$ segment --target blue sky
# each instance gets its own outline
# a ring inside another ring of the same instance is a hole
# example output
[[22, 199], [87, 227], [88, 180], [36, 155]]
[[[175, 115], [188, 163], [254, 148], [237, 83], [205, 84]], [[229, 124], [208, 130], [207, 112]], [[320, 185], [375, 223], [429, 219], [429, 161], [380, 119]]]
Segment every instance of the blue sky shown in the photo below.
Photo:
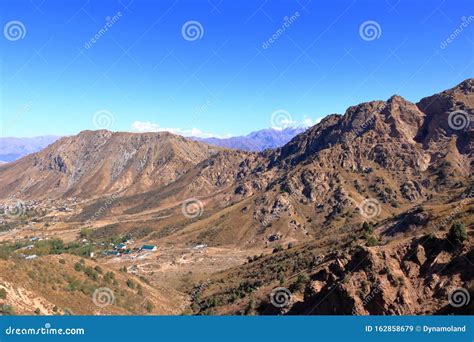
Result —
[[[1, 84], [1, 136], [68, 135], [87, 129], [105, 128], [118, 131], [160, 130], [165, 129], [184, 134], [228, 136], [244, 134], [275, 125], [275, 118], [283, 116], [283, 125], [309, 124], [331, 113], [343, 113], [348, 106], [397, 94], [414, 101], [453, 86], [474, 74], [474, 2], [470, 0], [379, 0], [287, 1], [241, 0], [120, 0], [83, 1], [75, 0], [0, 0], [0, 23], [4, 35], [0, 36]], [[182, 29], [187, 24], [197, 28], [197, 35]], [[95, 35], [100, 38], [91, 43]]]

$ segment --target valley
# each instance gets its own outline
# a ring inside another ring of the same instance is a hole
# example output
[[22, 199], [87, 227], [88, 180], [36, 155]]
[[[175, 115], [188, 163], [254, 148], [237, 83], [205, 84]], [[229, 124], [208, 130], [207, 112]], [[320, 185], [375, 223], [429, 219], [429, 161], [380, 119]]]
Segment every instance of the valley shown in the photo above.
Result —
[[[385, 101], [373, 101], [349, 107], [343, 115], [330, 115], [278, 148], [255, 152], [213, 146], [166, 132], [152, 133], [111, 132], [104, 130], [82, 132], [75, 136], [61, 138], [42, 150], [0, 167], [0, 289], [4, 289], [0, 304], [4, 314], [121, 314], [290, 315], [333, 314], [342, 315], [473, 314], [474, 304], [458, 308], [449, 305], [450, 292], [461, 287], [474, 296], [474, 216], [473, 147], [474, 79], [468, 79], [455, 87], [412, 103], [397, 95]], [[105, 288], [105, 305], [97, 304], [96, 292]]]

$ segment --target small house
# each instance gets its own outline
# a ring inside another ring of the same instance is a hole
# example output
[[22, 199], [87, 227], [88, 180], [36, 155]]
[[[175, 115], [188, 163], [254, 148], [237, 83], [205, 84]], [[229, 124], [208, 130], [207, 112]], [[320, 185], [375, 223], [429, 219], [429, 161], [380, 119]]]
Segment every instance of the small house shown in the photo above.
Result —
[[153, 245], [143, 245], [141, 248], [141, 250], [149, 252], [153, 252], [157, 250], [157, 246]]
[[116, 251], [105, 251], [104, 254], [108, 256], [120, 256], [120, 252]]
[[117, 245], [116, 244], [115, 249], [120, 250], [124, 250], [128, 247], [123, 243], [121, 243]]

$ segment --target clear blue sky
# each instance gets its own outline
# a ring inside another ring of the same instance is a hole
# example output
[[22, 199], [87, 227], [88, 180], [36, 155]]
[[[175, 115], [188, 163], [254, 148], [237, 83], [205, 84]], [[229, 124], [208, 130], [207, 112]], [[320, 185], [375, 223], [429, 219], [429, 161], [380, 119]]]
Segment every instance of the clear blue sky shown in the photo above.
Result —
[[[103, 125], [112, 130], [128, 131], [150, 127], [174, 128], [185, 133], [194, 128], [217, 135], [237, 135], [271, 126], [272, 112], [286, 110], [296, 125], [306, 119], [315, 120], [331, 113], [343, 113], [348, 106], [373, 99], [386, 99], [396, 93], [412, 101], [453, 86], [474, 74], [474, 20], [468, 21], [474, 13], [473, 0], [365, 0], [299, 1], [229, 0], [102, 0], [98, 1], [58, 0], [0, 0], [0, 29], [1, 89], [0, 110], [3, 136], [66, 135]], [[190, 36], [183, 37], [182, 26], [189, 21], [198, 21], [204, 30], [196, 41]], [[361, 24], [373, 20], [381, 28], [375, 38], [360, 34]], [[26, 31], [21, 39], [4, 29], [12, 21], [20, 21]], [[90, 48], [84, 47], [119, 11], [121, 15]], [[463, 15], [467, 25], [450, 43], [442, 43], [462, 25]], [[285, 32], [277, 33], [285, 17], [293, 17]], [[108, 111], [104, 122], [93, 116], [102, 109]], [[275, 34], [276, 39], [264, 50], [263, 45]]]

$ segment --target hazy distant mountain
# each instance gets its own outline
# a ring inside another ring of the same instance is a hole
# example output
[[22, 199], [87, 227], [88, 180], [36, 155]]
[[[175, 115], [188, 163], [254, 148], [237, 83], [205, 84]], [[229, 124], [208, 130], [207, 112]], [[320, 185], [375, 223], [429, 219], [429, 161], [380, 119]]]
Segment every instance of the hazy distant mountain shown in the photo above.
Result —
[[306, 128], [299, 127], [297, 128], [287, 128], [283, 130], [269, 129], [265, 129], [253, 132], [245, 136], [241, 136], [226, 138], [192, 138], [192, 139], [208, 143], [209, 144], [229, 148], [255, 152], [262, 151], [266, 149], [280, 147], [289, 142], [292, 138], [306, 130]]
[[36, 152], [42, 149], [55, 141], [60, 137], [56, 136], [37, 136], [39, 137], [25, 138], [18, 138], [10, 137], [0, 138], [0, 164], [3, 162], [9, 162], [14, 161], [28, 154]]

